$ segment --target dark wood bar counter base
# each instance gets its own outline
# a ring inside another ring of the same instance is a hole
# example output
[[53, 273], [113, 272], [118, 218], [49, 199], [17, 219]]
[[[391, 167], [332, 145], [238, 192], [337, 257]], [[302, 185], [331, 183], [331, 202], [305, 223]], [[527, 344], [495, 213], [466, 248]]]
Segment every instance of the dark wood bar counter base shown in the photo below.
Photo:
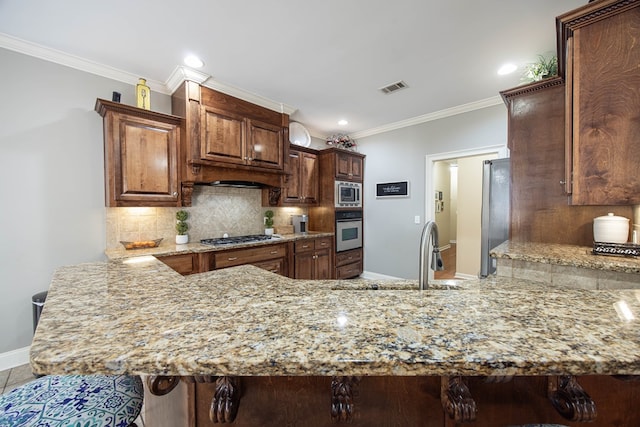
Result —
[[[572, 427], [584, 426], [586, 421], [592, 427], [626, 427], [640, 425], [640, 382], [608, 376], [513, 377], [504, 381], [496, 381], [486, 377], [330, 377], [313, 376], [309, 377], [235, 377], [236, 384], [242, 384], [239, 403], [232, 422], [226, 417], [226, 422], [239, 427], [268, 426], [301, 426], [310, 427], [347, 424], [353, 426], [399, 426], [452, 427], [458, 425], [478, 427], [512, 426], [530, 424], [557, 424]], [[145, 389], [145, 421], [156, 427], [203, 427], [225, 422], [225, 417], [218, 418], [218, 423], [211, 422], [210, 410], [219, 388], [216, 381], [197, 382], [183, 376], [183, 380], [170, 394], [155, 396]], [[449, 395], [454, 397], [458, 391], [465, 390], [455, 402], [468, 412], [456, 422], [447, 409], [448, 403], [441, 400], [444, 385], [448, 385]], [[554, 398], [575, 409], [560, 413], [554, 406]], [[574, 418], [569, 420], [562, 415]]]

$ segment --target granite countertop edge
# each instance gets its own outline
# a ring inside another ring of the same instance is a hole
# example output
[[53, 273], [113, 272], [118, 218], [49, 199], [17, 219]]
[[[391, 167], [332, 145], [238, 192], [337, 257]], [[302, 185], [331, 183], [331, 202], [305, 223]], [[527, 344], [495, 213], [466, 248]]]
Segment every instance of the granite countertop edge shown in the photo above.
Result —
[[268, 240], [229, 245], [214, 246], [201, 244], [199, 241], [181, 245], [173, 244], [169, 241], [163, 241], [158, 247], [152, 248], [127, 250], [122, 247], [112, 248], [105, 250], [105, 254], [109, 260], [119, 260], [141, 256], [168, 256], [195, 253], [202, 253], [256, 247], [284, 243], [305, 239], [325, 237], [332, 237], [335, 235], [330, 232], [315, 232], [311, 231], [306, 233], [300, 233], [276, 235], [276, 237]]
[[605, 271], [640, 274], [640, 259], [633, 257], [602, 255], [594, 255], [592, 247], [549, 243], [516, 242], [506, 241], [491, 250], [490, 255], [496, 258], [574, 267]]
[[434, 281], [428, 291], [418, 291], [416, 280], [294, 280], [248, 265], [183, 276], [153, 257], [64, 266], [55, 272], [31, 348], [31, 366], [35, 373], [62, 374], [233, 375], [261, 376], [278, 375], [461, 375], [492, 376], [573, 374], [640, 375], [640, 340], [637, 317], [627, 319], [620, 316], [617, 305], [624, 304], [630, 312], [640, 314], [640, 302], [634, 290], [598, 290], [554, 289], [544, 284], [518, 279], [491, 276], [486, 279]]

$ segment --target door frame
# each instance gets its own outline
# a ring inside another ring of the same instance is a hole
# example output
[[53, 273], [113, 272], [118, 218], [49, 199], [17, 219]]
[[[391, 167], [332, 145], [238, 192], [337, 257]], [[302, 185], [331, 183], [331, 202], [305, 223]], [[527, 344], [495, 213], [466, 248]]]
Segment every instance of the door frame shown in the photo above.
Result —
[[497, 153], [499, 158], [509, 157], [509, 151], [506, 145], [493, 145], [471, 149], [426, 155], [425, 182], [425, 212], [424, 223], [435, 219], [435, 202], [433, 196], [435, 190], [434, 183], [434, 163], [438, 161], [450, 160], [465, 157], [469, 157]]

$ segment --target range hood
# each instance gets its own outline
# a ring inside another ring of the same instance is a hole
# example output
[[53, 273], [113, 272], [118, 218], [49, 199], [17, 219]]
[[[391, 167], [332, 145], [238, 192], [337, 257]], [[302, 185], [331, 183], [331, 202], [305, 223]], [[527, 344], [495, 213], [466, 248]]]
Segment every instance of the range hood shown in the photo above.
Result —
[[231, 180], [219, 180], [208, 183], [208, 185], [218, 187], [246, 188], [257, 189], [264, 187], [265, 185], [258, 182], [253, 181]]

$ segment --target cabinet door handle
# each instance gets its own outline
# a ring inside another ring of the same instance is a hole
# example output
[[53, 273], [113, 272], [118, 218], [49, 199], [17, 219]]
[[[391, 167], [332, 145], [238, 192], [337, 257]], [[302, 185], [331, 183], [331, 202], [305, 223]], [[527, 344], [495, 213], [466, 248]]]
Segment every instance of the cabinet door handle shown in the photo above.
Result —
[[303, 245], [302, 248], [304, 249], [309, 248], [309, 245]]
[[236, 257], [230, 257], [229, 256], [228, 261], [233, 261], [239, 259]]
[[173, 197], [177, 197], [178, 195], [178, 193], [177, 192], [173, 192]]
[[272, 251], [269, 253], [276, 255], [274, 254], [278, 254], [278, 251], [276, 250]]

